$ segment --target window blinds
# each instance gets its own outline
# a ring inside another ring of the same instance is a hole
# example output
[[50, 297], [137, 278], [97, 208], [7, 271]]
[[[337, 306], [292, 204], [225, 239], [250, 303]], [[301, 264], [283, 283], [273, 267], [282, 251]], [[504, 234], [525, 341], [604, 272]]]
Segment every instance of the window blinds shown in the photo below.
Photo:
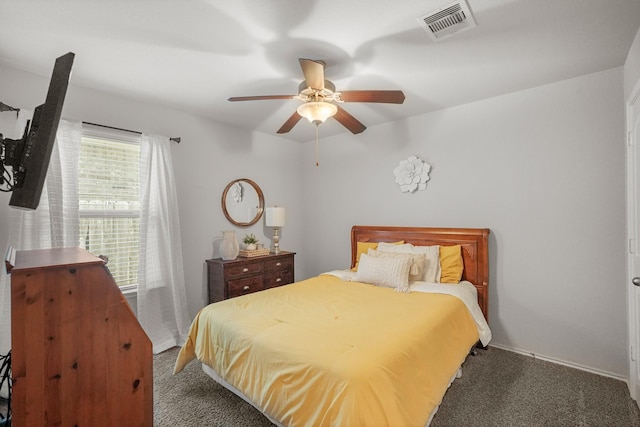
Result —
[[104, 255], [109, 258], [108, 267], [117, 284], [122, 287], [136, 286], [137, 282], [139, 243], [139, 217], [140, 213], [139, 186], [139, 168], [140, 147], [138, 142], [119, 138], [115, 135], [95, 134], [84, 131], [80, 150], [78, 178], [80, 229], [80, 245], [96, 255]]

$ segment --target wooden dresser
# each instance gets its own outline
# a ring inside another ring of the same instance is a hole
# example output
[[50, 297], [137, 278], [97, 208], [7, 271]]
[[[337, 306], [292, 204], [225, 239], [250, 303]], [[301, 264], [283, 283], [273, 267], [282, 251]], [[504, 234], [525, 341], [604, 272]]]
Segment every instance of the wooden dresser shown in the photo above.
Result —
[[11, 276], [12, 373], [13, 383], [12, 408], [12, 427], [45, 426], [73, 426], [82, 427], [113, 426], [153, 426], [153, 366], [152, 345], [102, 260], [79, 248], [54, 249], [11, 252], [6, 266]]
[[294, 281], [294, 257], [295, 253], [282, 251], [278, 255], [272, 254], [264, 256], [245, 258], [239, 257], [234, 260], [223, 260], [219, 258], [206, 260], [208, 267], [208, 279], [209, 303], [215, 302], [266, 289], [291, 283]]

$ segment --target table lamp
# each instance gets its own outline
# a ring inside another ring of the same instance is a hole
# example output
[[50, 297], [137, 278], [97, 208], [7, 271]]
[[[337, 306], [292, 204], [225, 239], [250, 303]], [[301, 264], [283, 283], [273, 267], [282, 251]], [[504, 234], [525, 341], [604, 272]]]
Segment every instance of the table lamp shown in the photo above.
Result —
[[265, 224], [269, 227], [273, 227], [273, 242], [272, 253], [276, 254], [280, 254], [279, 242], [280, 236], [279, 232], [281, 227], [285, 225], [286, 216], [285, 207], [272, 206], [274, 207], [267, 207], [265, 210]]

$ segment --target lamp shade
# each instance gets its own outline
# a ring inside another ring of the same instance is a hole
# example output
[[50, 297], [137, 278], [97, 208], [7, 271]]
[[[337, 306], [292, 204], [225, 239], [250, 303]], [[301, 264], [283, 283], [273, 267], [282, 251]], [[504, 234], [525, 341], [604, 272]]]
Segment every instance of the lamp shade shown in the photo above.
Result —
[[286, 213], [284, 207], [272, 206], [274, 207], [266, 207], [265, 212], [265, 222], [266, 226], [273, 227], [284, 227], [286, 220]]
[[331, 103], [325, 102], [308, 102], [301, 105], [297, 108], [297, 113], [306, 118], [311, 122], [317, 125], [324, 122], [328, 118], [334, 116], [337, 112], [337, 106]]

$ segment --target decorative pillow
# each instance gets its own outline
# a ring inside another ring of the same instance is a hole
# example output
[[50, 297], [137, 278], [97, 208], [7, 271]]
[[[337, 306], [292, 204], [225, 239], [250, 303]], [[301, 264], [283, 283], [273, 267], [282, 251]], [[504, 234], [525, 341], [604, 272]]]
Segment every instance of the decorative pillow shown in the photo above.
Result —
[[363, 253], [365, 254], [367, 253], [369, 249], [376, 249], [378, 245], [378, 242], [362, 242], [358, 241], [357, 243], [356, 256], [356, 260], [355, 265], [352, 269], [352, 271], [357, 271], [359, 263], [360, 258]]
[[373, 284], [379, 286], [393, 288], [399, 292], [409, 292], [409, 278], [410, 260], [408, 257], [396, 258], [379, 258], [365, 254], [361, 254], [359, 267], [356, 273], [356, 281]]
[[430, 246], [413, 246], [413, 253], [420, 253], [425, 255], [425, 265], [423, 281], [431, 283], [439, 283], [441, 274], [440, 257], [440, 246], [436, 245]]
[[422, 280], [426, 282], [435, 283], [440, 281], [441, 268], [440, 265], [440, 254], [438, 245], [428, 246], [415, 246], [406, 242], [406, 244], [394, 245], [379, 245], [377, 249], [379, 251], [397, 253], [424, 254], [426, 259], [425, 260], [424, 274]]
[[462, 278], [463, 266], [463, 260], [460, 245], [455, 245], [451, 246], [440, 246], [440, 260], [441, 272], [440, 283], [451, 283], [458, 284]]
[[404, 243], [404, 241], [400, 241], [398, 242], [389, 243], [387, 242], [380, 242], [377, 248], [373, 248], [385, 252], [406, 253], [411, 253], [411, 249], [413, 245], [409, 243]]
[[[376, 242], [362, 242], [358, 241], [356, 251], [356, 261], [355, 265], [352, 269], [352, 271], [357, 271], [359, 263], [360, 258], [363, 253], [366, 254], [369, 249], [376, 249], [380, 243]], [[401, 241], [397, 242], [391, 243], [380, 242], [383, 244], [390, 245], [394, 245], [403, 244], [405, 241]]]
[[407, 258], [410, 260], [409, 281], [423, 280], [426, 260], [425, 254], [411, 253], [399, 253], [389, 252], [373, 249], [368, 249], [368, 255], [380, 258]]

